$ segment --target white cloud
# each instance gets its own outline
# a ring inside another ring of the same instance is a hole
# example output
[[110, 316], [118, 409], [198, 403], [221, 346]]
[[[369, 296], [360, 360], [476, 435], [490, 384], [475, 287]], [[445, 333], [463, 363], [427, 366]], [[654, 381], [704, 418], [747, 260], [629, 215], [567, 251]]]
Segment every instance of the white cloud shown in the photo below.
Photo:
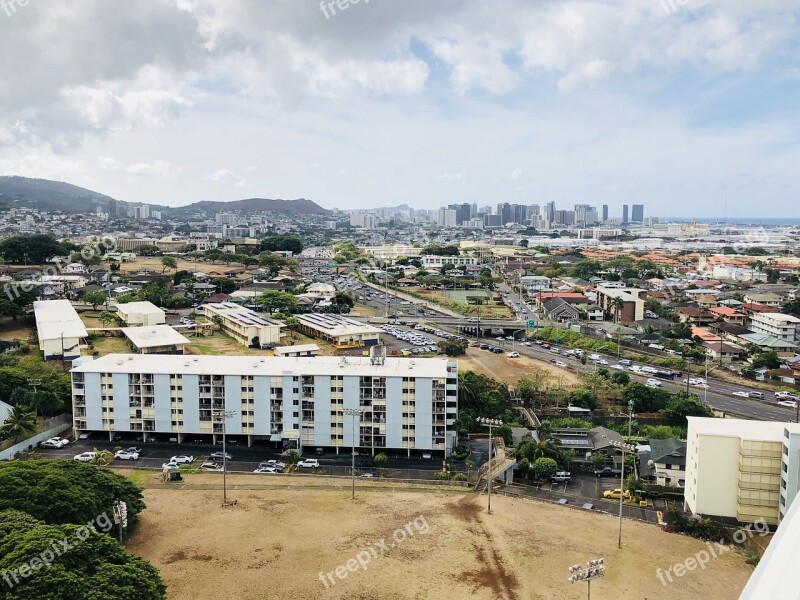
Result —
[[174, 177], [181, 171], [180, 167], [177, 167], [166, 161], [157, 160], [149, 163], [145, 162], [138, 162], [130, 164], [123, 164], [114, 157], [102, 156], [98, 158], [98, 163], [101, 169], [108, 171], [125, 173], [131, 175], [140, 175], [162, 177]]
[[226, 168], [220, 169], [207, 174], [202, 178], [206, 180], [217, 183], [231, 182], [236, 187], [242, 187], [246, 184], [245, 180], [233, 172]]
[[524, 172], [523, 170], [519, 168], [514, 168], [511, 174], [511, 180], [515, 180], [520, 178]]

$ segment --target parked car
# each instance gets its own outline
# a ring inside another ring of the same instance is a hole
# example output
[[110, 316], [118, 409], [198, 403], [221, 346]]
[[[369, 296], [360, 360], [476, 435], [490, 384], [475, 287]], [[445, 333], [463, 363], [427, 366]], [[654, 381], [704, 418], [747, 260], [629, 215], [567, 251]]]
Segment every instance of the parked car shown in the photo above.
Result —
[[139, 454], [135, 452], [129, 452], [126, 450], [119, 450], [114, 454], [114, 459], [119, 460], [136, 460], [139, 458]]
[[624, 493], [621, 489], [617, 488], [616, 489], [603, 491], [603, 497], [607, 499], [620, 499], [620, 497], [624, 497], [626, 500], [630, 500], [631, 496], [629, 491], [625, 489]]
[[59, 449], [65, 447], [69, 444], [69, 441], [63, 438], [53, 437], [42, 442], [40, 445], [41, 448]]
[[206, 461], [201, 464], [200, 470], [205, 471], [210, 471], [214, 472], [223, 470], [223, 465], [217, 462], [213, 461]]
[[551, 481], [555, 483], [566, 483], [571, 482], [571, 476], [570, 472], [564, 471], [558, 471], [551, 477]]
[[422, 454], [422, 458], [426, 460], [430, 460], [432, 458], [432, 454], [429, 452], [425, 452]]
[[84, 452], [75, 456], [74, 460], [82, 462], [89, 462], [93, 461], [96, 457], [96, 453], [92, 451], [90, 452]]
[[194, 462], [195, 459], [194, 456], [188, 455], [179, 455], [171, 457], [170, 462], [174, 462], [179, 464], [190, 463]]
[[181, 464], [177, 462], [171, 459], [171, 460], [167, 462], [162, 464], [162, 468], [170, 470], [179, 468]]
[[124, 449], [126, 452], [139, 454], [141, 456], [143, 453], [142, 449], [138, 447], [129, 447]]
[[230, 453], [218, 451], [210, 453], [209, 458], [216, 461], [221, 461], [223, 460], [228, 461], [232, 461], [233, 457]]
[[514, 351], [507, 353], [507, 357], [512, 358], [516, 358], [520, 356], [518, 352]]
[[277, 474], [281, 472], [274, 467], [268, 466], [260, 466], [252, 472], [256, 473], [267, 474]]
[[615, 469], [611, 467], [605, 467], [594, 471], [595, 477], [607, 477], [620, 476], [622, 472], [618, 469]]
[[296, 464], [300, 468], [319, 468], [319, 460], [315, 459], [308, 458], [300, 461]]

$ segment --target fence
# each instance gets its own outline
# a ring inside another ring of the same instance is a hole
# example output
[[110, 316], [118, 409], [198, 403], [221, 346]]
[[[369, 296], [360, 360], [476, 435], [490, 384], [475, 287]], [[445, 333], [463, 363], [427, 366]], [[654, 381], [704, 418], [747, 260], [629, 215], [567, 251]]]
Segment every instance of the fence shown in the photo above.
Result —
[[70, 417], [66, 415], [50, 419], [45, 422], [45, 426], [50, 428], [34, 436], [20, 442], [7, 449], [0, 452], [0, 460], [12, 460], [17, 453], [26, 451], [36, 447], [41, 442], [67, 430], [72, 426]]

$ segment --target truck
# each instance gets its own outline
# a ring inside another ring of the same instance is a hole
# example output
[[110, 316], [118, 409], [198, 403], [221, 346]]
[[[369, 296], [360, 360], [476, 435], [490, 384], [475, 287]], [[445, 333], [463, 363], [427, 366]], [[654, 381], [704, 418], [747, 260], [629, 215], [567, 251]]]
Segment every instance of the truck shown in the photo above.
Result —
[[595, 476], [599, 478], [606, 477], [611, 477], [615, 476], [619, 477], [621, 474], [621, 470], [610, 467], [605, 467], [598, 470], [594, 470]]
[[571, 476], [570, 472], [566, 471], [558, 471], [551, 477], [551, 481], [555, 483], [567, 483], [571, 482]]

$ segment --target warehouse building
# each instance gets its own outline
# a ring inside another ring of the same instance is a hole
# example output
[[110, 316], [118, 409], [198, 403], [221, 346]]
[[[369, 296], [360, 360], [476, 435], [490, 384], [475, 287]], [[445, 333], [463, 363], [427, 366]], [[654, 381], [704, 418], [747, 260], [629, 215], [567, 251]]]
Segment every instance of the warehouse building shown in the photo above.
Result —
[[[103, 431], [111, 440], [114, 435], [135, 432], [146, 437], [166, 433], [182, 442], [189, 436], [207, 435], [215, 441], [225, 428], [227, 435], [246, 436], [247, 445], [259, 440], [271, 442], [278, 448], [289, 447], [334, 449], [348, 452], [353, 443], [364, 452], [375, 453], [385, 450], [404, 451], [409, 455], [435, 451], [449, 454], [456, 439], [455, 422], [457, 414], [457, 363], [437, 358], [408, 359], [382, 356], [285, 358], [249, 356], [188, 356], [113, 354], [99, 358], [85, 357], [74, 362], [72, 372], [74, 434]], [[363, 409], [362, 416], [345, 416], [344, 409]], [[222, 423], [222, 411], [235, 411]]]
[[304, 334], [324, 340], [339, 348], [349, 348], [379, 345], [381, 329], [360, 322], [340, 315], [320, 313], [311, 313], [295, 315], [300, 323], [299, 328]]
[[76, 358], [81, 355], [80, 348], [81, 341], [88, 335], [83, 323], [73, 306], [68, 300], [44, 300], [33, 303], [40, 350], [43, 352], [45, 360], [57, 358], [67, 360]]

